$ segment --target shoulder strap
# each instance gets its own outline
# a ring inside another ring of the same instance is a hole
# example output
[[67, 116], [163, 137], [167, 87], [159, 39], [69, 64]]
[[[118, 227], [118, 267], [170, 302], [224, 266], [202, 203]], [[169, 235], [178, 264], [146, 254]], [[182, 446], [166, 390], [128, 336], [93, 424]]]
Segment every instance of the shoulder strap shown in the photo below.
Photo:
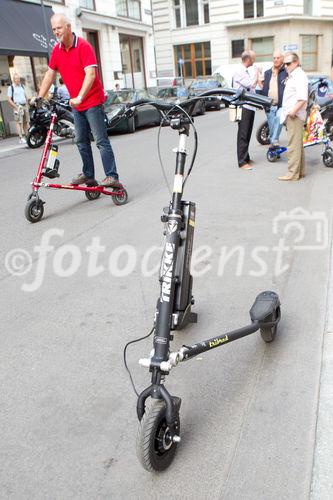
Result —
[[11, 87], [12, 95], [12, 99], [13, 101], [14, 93], [14, 88], [12, 84]]

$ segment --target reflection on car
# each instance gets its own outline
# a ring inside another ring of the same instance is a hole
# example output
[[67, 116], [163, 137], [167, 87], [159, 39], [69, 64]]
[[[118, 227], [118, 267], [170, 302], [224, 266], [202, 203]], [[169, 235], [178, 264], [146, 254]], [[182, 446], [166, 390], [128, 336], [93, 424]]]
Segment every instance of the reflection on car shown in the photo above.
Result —
[[[205, 79], [199, 79], [193, 80], [189, 87], [189, 97], [193, 97], [205, 91], [224, 87], [225, 85], [224, 79], [222, 77], [218, 79], [209, 78]], [[212, 96], [204, 98], [206, 109], [213, 109], [220, 110], [221, 104], [221, 99], [217, 96]]]
[[[153, 101], [157, 98], [144, 89], [137, 90], [133, 89], [123, 89], [119, 91], [106, 90], [107, 98], [104, 107], [108, 122], [121, 110], [125, 108], [127, 104], [134, 102], [141, 99], [145, 99]], [[113, 127], [108, 126], [108, 132], [121, 131], [134, 132], [139, 127], [150, 125], [159, 125], [161, 120], [161, 115], [157, 109], [150, 105], [142, 105], [135, 108], [134, 115], [129, 118], [125, 117]]]
[[[189, 96], [189, 92], [187, 87], [183, 86], [176, 87], [172, 86], [164, 86], [166, 87], [161, 87], [157, 89], [157, 99], [163, 99], [169, 102], [173, 102], [178, 104], [181, 106], [182, 101], [185, 101]], [[205, 102], [202, 100], [198, 100], [195, 104], [192, 112], [192, 116], [195, 115], [201, 115], [205, 113], [206, 109]]]

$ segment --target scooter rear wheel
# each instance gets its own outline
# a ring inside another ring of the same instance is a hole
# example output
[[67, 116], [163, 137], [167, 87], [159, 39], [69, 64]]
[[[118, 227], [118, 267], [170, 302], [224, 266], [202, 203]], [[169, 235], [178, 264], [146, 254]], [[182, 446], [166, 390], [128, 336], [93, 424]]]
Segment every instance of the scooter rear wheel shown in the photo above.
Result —
[[[260, 333], [263, 340], [267, 343], [274, 341], [277, 331], [277, 324], [276, 324], [272, 326], [268, 326], [260, 328]], [[278, 307], [271, 316], [270, 321], [275, 321], [280, 315], [280, 307]]]
[[128, 200], [128, 194], [125, 188], [114, 188], [113, 190], [114, 192], [118, 192], [121, 191], [121, 194], [117, 195], [112, 195], [112, 199], [115, 205], [119, 206], [122, 205], [126, 204]]
[[[154, 470], [159, 471], [165, 470], [169, 466], [173, 460], [177, 449], [177, 443], [173, 442], [171, 438], [168, 425], [166, 421], [166, 406], [164, 401], [160, 400], [151, 400], [151, 404], [146, 409], [138, 428], [136, 448], [138, 458], [141, 464], [146, 470], [150, 471]], [[179, 416], [177, 413], [176, 427], [177, 435], [179, 432], [180, 421]]]
[[44, 210], [43, 204], [42, 200], [38, 199], [35, 197], [31, 197], [28, 201], [25, 208], [25, 216], [29, 222], [34, 223], [40, 221], [43, 216]]
[[88, 200], [90, 201], [98, 199], [100, 197], [101, 193], [100, 191], [85, 191], [85, 195]]

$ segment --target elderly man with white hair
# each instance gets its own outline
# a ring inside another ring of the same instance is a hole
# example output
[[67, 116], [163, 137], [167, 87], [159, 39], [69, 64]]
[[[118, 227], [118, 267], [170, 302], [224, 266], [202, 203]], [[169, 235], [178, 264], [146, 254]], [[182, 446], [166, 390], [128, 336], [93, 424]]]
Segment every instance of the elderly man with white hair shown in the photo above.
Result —
[[266, 111], [267, 116], [269, 131], [270, 146], [275, 147], [279, 145], [279, 139], [282, 127], [280, 119], [282, 107], [282, 103], [285, 86], [288, 75], [284, 66], [284, 55], [278, 50], [273, 52], [273, 67], [265, 71], [263, 83], [262, 94], [272, 98], [272, 105], [267, 113]]
[[52, 51], [49, 63], [49, 67], [43, 79], [39, 93], [39, 97], [46, 96], [55, 78], [57, 72], [59, 72], [70, 94], [70, 103], [73, 108], [74, 120], [76, 135], [76, 141], [83, 164], [82, 172], [72, 180], [72, 184], [77, 185], [81, 184], [92, 185], [96, 184], [92, 151], [90, 140], [90, 131], [92, 132], [101, 156], [102, 162], [106, 177], [100, 184], [106, 187], [119, 187], [118, 175], [113, 151], [107, 133], [104, 117], [103, 104], [105, 100], [105, 95], [97, 69], [97, 60], [92, 46], [84, 39], [72, 32], [70, 21], [63, 14], [54, 14], [51, 19], [52, 30], [58, 41]]

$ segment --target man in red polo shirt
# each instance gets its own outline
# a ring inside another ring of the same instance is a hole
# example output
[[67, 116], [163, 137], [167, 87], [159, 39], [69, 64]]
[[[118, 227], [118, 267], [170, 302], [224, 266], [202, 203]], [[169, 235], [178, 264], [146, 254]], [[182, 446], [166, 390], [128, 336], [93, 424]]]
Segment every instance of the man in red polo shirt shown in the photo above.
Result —
[[76, 137], [76, 141], [83, 163], [82, 173], [72, 180], [72, 184], [82, 184], [93, 185], [95, 182], [94, 164], [90, 140], [90, 131], [92, 131], [100, 153], [106, 177], [100, 184], [104, 186], [118, 187], [120, 185], [113, 151], [107, 133], [104, 117], [103, 104], [105, 100], [104, 90], [97, 72], [97, 63], [95, 54], [91, 45], [85, 40], [75, 35], [72, 31], [70, 22], [63, 14], [56, 14], [51, 17], [52, 30], [58, 41], [51, 54], [48, 69], [40, 86], [39, 97], [45, 97], [55, 79], [56, 72], [59, 72], [70, 94], [70, 103], [73, 108]]

